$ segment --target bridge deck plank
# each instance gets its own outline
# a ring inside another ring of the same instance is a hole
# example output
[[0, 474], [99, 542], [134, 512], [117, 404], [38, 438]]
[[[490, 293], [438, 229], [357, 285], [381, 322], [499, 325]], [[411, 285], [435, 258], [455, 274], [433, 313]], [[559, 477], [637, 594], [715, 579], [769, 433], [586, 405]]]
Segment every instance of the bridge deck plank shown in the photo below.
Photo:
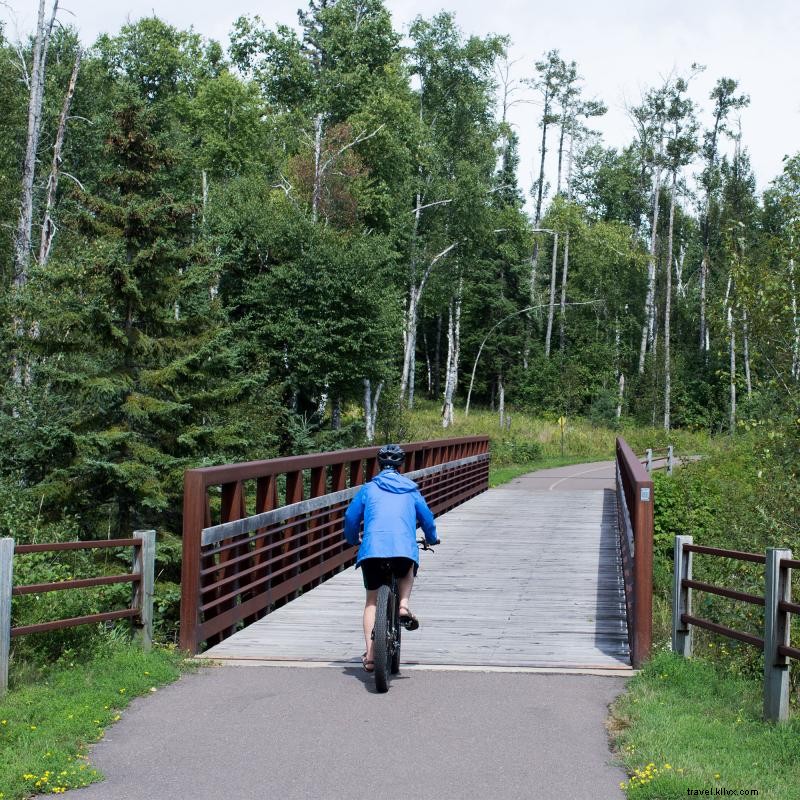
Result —
[[[411, 602], [422, 623], [419, 630], [403, 636], [404, 663], [485, 666], [624, 668], [630, 666], [621, 569], [618, 558], [614, 493], [609, 490], [531, 492], [529, 482], [521, 481], [479, 495], [436, 521], [444, 544], [433, 554], [421, 553], [421, 566]], [[349, 569], [208, 650], [203, 656], [218, 659], [352, 661], [363, 649], [361, 622], [363, 591], [360, 571]]]

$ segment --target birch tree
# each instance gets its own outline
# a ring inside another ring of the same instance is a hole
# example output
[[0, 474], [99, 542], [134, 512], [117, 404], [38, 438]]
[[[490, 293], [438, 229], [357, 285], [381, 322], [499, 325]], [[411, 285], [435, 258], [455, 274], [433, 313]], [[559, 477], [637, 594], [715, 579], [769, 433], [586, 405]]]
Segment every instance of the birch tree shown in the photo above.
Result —
[[75, 89], [82, 56], [82, 49], [78, 48], [66, 92], [58, 124], [53, 150], [53, 157], [47, 187], [47, 195], [42, 225], [38, 260], [41, 266], [46, 266], [56, 229], [53, 217], [59, 180], [62, 164], [62, 153], [70, 110]]
[[45, 13], [46, 0], [39, 0], [37, 25], [33, 48], [33, 61], [29, 83], [29, 97], [26, 145], [22, 171], [22, 183], [19, 215], [14, 244], [14, 287], [21, 288], [27, 283], [31, 249], [31, 240], [33, 220], [33, 194], [38, 146], [41, 130], [43, 98], [48, 47], [58, 7], [58, 0], [54, 0], [51, 17], [48, 22]]
[[664, 429], [669, 430], [671, 426], [671, 395], [672, 373], [671, 350], [673, 240], [675, 212], [680, 170], [690, 163], [696, 150], [696, 138], [697, 124], [694, 117], [694, 109], [692, 101], [684, 96], [689, 84], [682, 78], [677, 78], [670, 87], [669, 107], [667, 111], [668, 139], [666, 147], [667, 165], [671, 178], [669, 196], [670, 200], [665, 267], [666, 280], [664, 310]]
[[699, 179], [704, 193], [701, 216], [702, 256], [700, 267], [700, 303], [699, 344], [701, 352], [707, 353], [709, 347], [709, 336], [706, 311], [710, 260], [710, 251], [712, 207], [717, 203], [721, 182], [719, 167], [719, 147], [722, 136], [728, 133], [727, 121], [731, 111], [749, 106], [749, 97], [745, 95], [736, 96], [737, 81], [729, 78], [720, 78], [709, 96], [714, 103], [712, 127], [704, 133], [701, 151], [704, 161], [704, 167]]

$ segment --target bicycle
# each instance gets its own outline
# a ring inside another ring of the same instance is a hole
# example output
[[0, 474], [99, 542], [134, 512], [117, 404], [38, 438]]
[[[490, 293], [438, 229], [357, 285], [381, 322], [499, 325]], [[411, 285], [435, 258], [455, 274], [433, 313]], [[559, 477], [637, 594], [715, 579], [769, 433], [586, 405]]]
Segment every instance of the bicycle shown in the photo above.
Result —
[[[378, 693], [388, 692], [390, 675], [399, 674], [400, 666], [401, 640], [401, 627], [399, 611], [399, 596], [397, 580], [387, 564], [386, 573], [389, 581], [380, 586], [378, 591], [375, 623], [372, 635], [375, 684]], [[416, 541], [423, 550], [435, 552], [424, 538]]]

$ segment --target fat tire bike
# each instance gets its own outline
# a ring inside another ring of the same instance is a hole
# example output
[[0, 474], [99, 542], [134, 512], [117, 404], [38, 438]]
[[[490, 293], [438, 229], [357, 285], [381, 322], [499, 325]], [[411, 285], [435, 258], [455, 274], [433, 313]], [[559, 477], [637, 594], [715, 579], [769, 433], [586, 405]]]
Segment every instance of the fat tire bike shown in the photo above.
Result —
[[[400, 621], [399, 606], [399, 594], [397, 581], [387, 560], [385, 572], [386, 582], [378, 588], [375, 622], [372, 635], [375, 685], [378, 693], [388, 692], [390, 676], [398, 674], [400, 669], [401, 643], [401, 630], [403, 626]], [[417, 542], [423, 550], [435, 551], [423, 538]]]

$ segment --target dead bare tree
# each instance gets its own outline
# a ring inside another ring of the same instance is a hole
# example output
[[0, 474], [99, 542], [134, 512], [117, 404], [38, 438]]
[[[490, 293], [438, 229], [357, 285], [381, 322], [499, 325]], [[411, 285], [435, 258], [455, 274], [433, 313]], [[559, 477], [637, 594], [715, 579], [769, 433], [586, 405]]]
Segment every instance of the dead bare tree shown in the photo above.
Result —
[[70, 110], [82, 57], [82, 52], [80, 47], [77, 51], [75, 60], [62, 107], [53, 150], [53, 157], [47, 187], [47, 196], [42, 227], [39, 252], [39, 264], [44, 266], [47, 262], [56, 230], [52, 215], [55, 205], [58, 183], [61, 171], [62, 152]]
[[45, 73], [48, 47], [58, 7], [58, 0], [54, 0], [52, 14], [48, 23], [45, 18], [45, 10], [46, 0], [40, 0], [33, 52], [33, 60], [30, 82], [26, 146], [22, 172], [22, 183], [19, 218], [14, 243], [14, 288], [22, 288], [27, 284], [31, 250], [33, 199], [33, 188], [35, 176], [36, 156], [40, 135]]

